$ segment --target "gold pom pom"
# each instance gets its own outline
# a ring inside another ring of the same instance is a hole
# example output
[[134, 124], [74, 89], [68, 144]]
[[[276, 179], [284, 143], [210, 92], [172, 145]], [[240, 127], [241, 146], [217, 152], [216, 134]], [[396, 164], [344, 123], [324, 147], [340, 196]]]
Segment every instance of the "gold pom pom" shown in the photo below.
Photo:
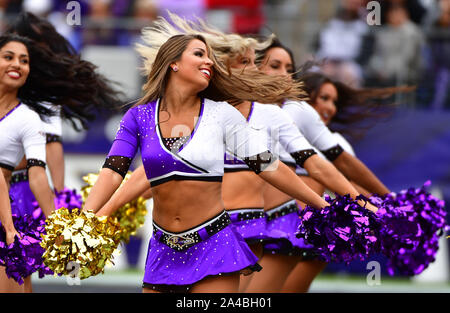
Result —
[[112, 263], [113, 253], [120, 243], [120, 227], [115, 221], [107, 217], [97, 217], [92, 211], [80, 211], [76, 208], [71, 212], [66, 208], [62, 208], [53, 212], [46, 220], [46, 234], [42, 236], [41, 247], [46, 250], [43, 256], [44, 263], [56, 274], [73, 275], [73, 264], [79, 269], [78, 276], [81, 280], [104, 272], [104, 266], [109, 263]]
[[[111, 217], [116, 219], [119, 224], [121, 228], [121, 236], [120, 240], [126, 242], [124, 243], [129, 243], [130, 236], [135, 235], [138, 228], [144, 224], [147, 213], [146, 203], [146, 199], [142, 197], [138, 197], [140, 198], [133, 200], [117, 210]], [[98, 174], [90, 173], [82, 178], [88, 184], [81, 188], [81, 192], [83, 200], [83, 205], [87, 198], [93, 186], [98, 178]], [[132, 173], [133, 172], [129, 171], [124, 178], [121, 186], [129, 179]]]

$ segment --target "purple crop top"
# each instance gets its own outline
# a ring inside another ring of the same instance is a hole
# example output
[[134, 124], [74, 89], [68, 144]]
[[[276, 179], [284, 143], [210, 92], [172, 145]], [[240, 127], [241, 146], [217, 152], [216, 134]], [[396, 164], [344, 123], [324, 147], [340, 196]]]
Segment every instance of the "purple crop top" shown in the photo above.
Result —
[[224, 154], [226, 150], [240, 156], [257, 172], [256, 167], [261, 167], [261, 163], [271, 163], [273, 160], [261, 132], [248, 126], [245, 119], [240, 112], [226, 102], [217, 102], [207, 99], [202, 99], [199, 117], [191, 134], [177, 138], [168, 139], [162, 137], [159, 125], [158, 115], [160, 104], [160, 99], [129, 109], [122, 119], [117, 133], [105, 163], [103, 167], [109, 168], [124, 176], [139, 148], [141, 152], [143, 166], [152, 187], [171, 180], [186, 180], [221, 181], [224, 173]]

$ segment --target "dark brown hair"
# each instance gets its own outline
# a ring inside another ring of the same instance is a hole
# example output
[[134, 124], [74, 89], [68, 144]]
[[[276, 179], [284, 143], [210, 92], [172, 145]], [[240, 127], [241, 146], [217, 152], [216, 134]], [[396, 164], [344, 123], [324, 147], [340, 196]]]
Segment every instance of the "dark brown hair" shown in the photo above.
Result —
[[330, 130], [348, 134], [356, 140], [364, 136], [365, 131], [374, 125], [378, 120], [389, 118], [393, 113], [397, 105], [392, 99], [393, 94], [404, 92], [409, 92], [415, 89], [415, 86], [407, 86], [380, 88], [356, 88], [349, 86], [344, 83], [332, 79], [320, 72], [315, 72], [307, 71], [318, 62], [307, 62], [301, 68], [298, 79], [302, 81], [304, 85], [304, 89], [308, 94], [310, 99], [309, 102], [314, 107], [320, 89], [324, 84], [329, 83], [333, 85], [337, 90], [338, 98], [335, 103], [337, 111], [329, 126]]
[[5, 34], [5, 40], [12, 36], [20, 37], [21, 42], [27, 46], [30, 54], [30, 76], [23, 88], [19, 92], [20, 99], [42, 113], [46, 113], [45, 109], [38, 103], [44, 101], [61, 106], [62, 117], [72, 122], [75, 129], [79, 129], [79, 123], [82, 128], [88, 128], [88, 122], [93, 121], [98, 113], [106, 111], [118, 111], [122, 94], [113, 85], [117, 85], [98, 72], [96, 66], [90, 62], [82, 59], [72, 46], [63, 36], [58, 33], [51, 23], [44, 19], [27, 12], [23, 12], [9, 26]]

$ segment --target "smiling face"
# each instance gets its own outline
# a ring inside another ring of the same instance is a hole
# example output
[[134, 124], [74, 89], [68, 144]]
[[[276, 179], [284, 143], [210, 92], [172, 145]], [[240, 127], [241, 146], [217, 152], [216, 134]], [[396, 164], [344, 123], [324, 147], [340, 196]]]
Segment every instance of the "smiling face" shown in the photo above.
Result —
[[294, 67], [293, 62], [289, 54], [285, 49], [279, 47], [275, 47], [268, 50], [265, 55], [261, 63], [260, 70], [269, 75], [285, 75], [283, 76], [291, 75], [294, 71]]
[[27, 78], [30, 71], [29, 62], [29, 58], [28, 51], [25, 45], [19, 42], [12, 41], [4, 45], [0, 50], [0, 84], [11, 89], [18, 89], [25, 84]]
[[177, 79], [193, 85], [200, 91], [206, 89], [208, 86], [214, 70], [212, 69], [213, 63], [209, 57], [206, 45], [201, 41], [197, 39], [191, 40], [182, 54], [180, 60], [171, 64], [172, 69]]
[[324, 83], [320, 88], [318, 92], [312, 105], [316, 110], [325, 124], [328, 125], [331, 121], [337, 111], [336, 102], [338, 98], [338, 93], [336, 88], [333, 84], [329, 83]]

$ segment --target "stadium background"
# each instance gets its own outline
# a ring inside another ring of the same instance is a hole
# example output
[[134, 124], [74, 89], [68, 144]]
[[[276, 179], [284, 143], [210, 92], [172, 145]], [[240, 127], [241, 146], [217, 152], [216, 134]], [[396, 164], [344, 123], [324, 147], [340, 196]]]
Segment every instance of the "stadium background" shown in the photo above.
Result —
[[[159, 15], [166, 15], [167, 9], [189, 19], [198, 16], [224, 31], [245, 34], [268, 34], [274, 32], [282, 42], [293, 50], [298, 65], [312, 58], [329, 60], [323, 70], [331, 76], [358, 87], [405, 85], [417, 85], [415, 93], [395, 97], [397, 108], [390, 118], [380, 121], [369, 129], [362, 138], [349, 138], [357, 154], [391, 190], [398, 191], [410, 187], [420, 187], [427, 179], [432, 181], [432, 192], [450, 204], [450, 0], [382, 0], [378, 1], [348, 0], [93, 0], [72, 1], [46, 0], [0, 0], [0, 32], [23, 9], [49, 19], [85, 58], [93, 62], [108, 78], [119, 83], [125, 95], [124, 103], [139, 97], [142, 80], [139, 71], [139, 59], [132, 46], [139, 41], [140, 28], [150, 24]], [[348, 266], [331, 263], [313, 284], [311, 291], [347, 291], [372, 292], [383, 291], [450, 292], [450, 270], [448, 242], [443, 236], [436, 262], [421, 275], [413, 278], [387, 276], [384, 258], [380, 256], [364, 262], [354, 262]], [[83, 281], [80, 286], [61, 278], [35, 279], [35, 290], [45, 292], [65, 290], [69, 292], [100, 291], [139, 291], [148, 239], [151, 233], [151, 201], [148, 202], [150, 211], [146, 224], [122, 251], [114, 267], [107, 269], [106, 274]], [[67, 125], [62, 128], [66, 162], [66, 186], [79, 189], [83, 184], [82, 178], [85, 174], [98, 171], [114, 137], [121, 115], [106, 114], [99, 117], [90, 127], [89, 131], [77, 133]], [[366, 264], [374, 260], [380, 263], [381, 275], [380, 285], [366, 277], [370, 271]], [[367, 15], [373, 11], [366, 6], [370, 2], [380, 6], [378, 20], [371, 20]], [[69, 15], [79, 6], [81, 10], [79, 23]]]

